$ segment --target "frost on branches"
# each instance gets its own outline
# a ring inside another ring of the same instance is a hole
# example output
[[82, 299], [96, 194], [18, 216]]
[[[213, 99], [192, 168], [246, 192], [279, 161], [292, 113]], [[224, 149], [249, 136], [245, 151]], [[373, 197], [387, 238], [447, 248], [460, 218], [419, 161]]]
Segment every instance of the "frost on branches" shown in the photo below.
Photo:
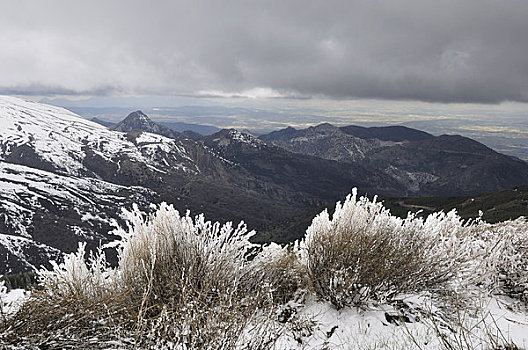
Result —
[[[274, 312], [273, 300], [279, 298], [288, 299], [289, 285], [282, 280], [289, 275], [275, 272], [275, 261], [288, 268], [286, 249], [273, 244], [259, 251], [249, 239], [255, 234], [242, 223], [235, 227], [230, 222], [223, 225], [205, 220], [203, 214], [192, 218], [189, 213], [182, 217], [171, 205], [161, 204], [155, 213], [147, 215], [136, 207], [126, 214], [128, 218], [128, 228], [118, 228], [114, 233], [122, 237], [113, 245], [118, 249], [118, 267], [109, 267], [101, 250], [85, 259], [85, 245], [81, 244], [77, 252], [68, 255], [62, 264], [54, 264], [52, 271], [43, 270], [39, 272], [43, 292], [36, 293], [19, 314], [17, 334], [11, 335], [34, 337], [33, 341], [40, 342], [42, 332], [51, 332], [51, 338], [61, 342], [65, 336], [75, 340], [79, 334], [111, 340], [115, 338], [128, 339], [136, 345], [186, 349], [215, 348], [231, 348], [244, 337], [246, 343], [266, 343], [275, 333], [266, 329], [267, 315]], [[260, 335], [256, 338], [248, 328], [258, 329]], [[84, 343], [74, 343], [75, 346], [89, 346]]]
[[315, 217], [299, 247], [301, 258], [306, 268], [314, 290], [323, 300], [328, 300], [338, 308], [350, 305], [361, 304], [370, 299], [385, 301], [398, 294], [425, 290], [462, 289], [471, 284], [484, 285], [491, 290], [500, 285], [514, 287], [512, 290], [527, 292], [527, 259], [528, 225], [523, 218], [494, 225], [485, 223], [479, 219], [466, 222], [458, 216], [454, 210], [448, 213], [437, 212], [424, 219], [411, 214], [405, 219], [394, 217], [375, 197], [372, 201], [365, 197], [358, 198], [356, 188], [343, 203], [338, 202], [332, 219], [326, 210]]
[[290, 337], [294, 344], [312, 333], [314, 322], [297, 317], [304, 301], [317, 299], [330, 302], [334, 309], [391, 302], [403, 294], [430, 295], [447, 292], [463, 297], [476, 288], [487, 293], [505, 293], [526, 303], [528, 299], [528, 225], [524, 218], [497, 224], [488, 224], [479, 219], [464, 222], [454, 211], [435, 213], [423, 219], [412, 214], [403, 219], [394, 216], [375, 198], [358, 197], [355, 188], [343, 203], [338, 202], [332, 217], [326, 210], [314, 218], [303, 239], [293, 246], [283, 247], [273, 243], [261, 247], [249, 241], [256, 234], [241, 223], [237, 226], [208, 222], [202, 214], [192, 218], [188, 212], [183, 216], [170, 205], [161, 204], [153, 214], [141, 213], [137, 207], [127, 213], [128, 226], [114, 231], [122, 238], [113, 245], [118, 251], [118, 267], [109, 267], [102, 250], [87, 255], [83, 244], [60, 264], [53, 264], [53, 270], [39, 271], [42, 290], [34, 292], [15, 315], [5, 320], [0, 333], [0, 340], [12, 344], [23, 338], [32, 346], [52, 344], [73, 348], [96, 348], [95, 344], [117, 344], [125, 348], [210, 349], [268, 349], [279, 340]]

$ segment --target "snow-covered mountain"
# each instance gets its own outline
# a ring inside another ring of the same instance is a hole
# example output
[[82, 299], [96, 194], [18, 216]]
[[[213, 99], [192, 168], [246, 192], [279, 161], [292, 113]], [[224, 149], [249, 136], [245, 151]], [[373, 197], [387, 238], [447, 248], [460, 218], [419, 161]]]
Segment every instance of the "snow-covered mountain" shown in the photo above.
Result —
[[[119, 221], [122, 208], [130, 208], [135, 202], [148, 212], [151, 203], [170, 202], [179, 210], [205, 214], [213, 220], [244, 221], [267, 237], [266, 229], [273, 233], [279, 241], [293, 237], [289, 231], [277, 228], [279, 223], [291, 223], [293, 217], [338, 198], [353, 186], [358, 186], [365, 191], [383, 193], [399, 193], [386, 176], [379, 176], [365, 168], [292, 153], [273, 146], [269, 147], [262, 141], [250, 135], [233, 130], [224, 130], [199, 141], [184, 138], [174, 139], [132, 128], [127, 131], [110, 130], [94, 122], [86, 120], [67, 110], [11, 97], [0, 97], [0, 233], [12, 238], [0, 240], [0, 273], [22, 271], [46, 262], [45, 254], [52, 258], [58, 251], [69, 252], [76, 250], [78, 242], [87, 242], [90, 250], [114, 238], [110, 232], [114, 222]], [[15, 251], [13, 242], [23, 242], [24, 252]], [[137, 114], [133, 118], [148, 122], [148, 117]], [[34, 251], [39, 258], [31, 260], [28, 251]], [[302, 229], [293, 235], [303, 235]]]
[[159, 135], [144, 133], [129, 134], [112, 131], [96, 123], [84, 119], [64, 109], [3, 96], [0, 99], [0, 160], [22, 164], [42, 169], [55, 171], [65, 174], [77, 176], [101, 177], [97, 168], [92, 166], [92, 160], [96, 160], [115, 164], [115, 172], [119, 172], [120, 162], [126, 159], [132, 162], [147, 164], [151, 168], [163, 173], [170, 166], [189, 172], [197, 171], [182, 145], [171, 139]]
[[[165, 201], [174, 205], [179, 212], [203, 213], [212, 221], [244, 221], [258, 232], [256, 240], [284, 242], [302, 237], [316, 210], [343, 197], [354, 186], [362, 193], [401, 197], [414, 191], [405, 179], [408, 173], [420, 175], [418, 183], [434, 183], [421, 194], [468, 193], [486, 188], [504, 188], [528, 178], [528, 164], [496, 153], [471, 140], [458, 137], [427, 137], [418, 141], [402, 142], [390, 139], [363, 139], [349, 135], [330, 125], [325, 125], [305, 131], [286, 130], [277, 134], [285, 143], [303, 148], [293, 152], [236, 130], [223, 130], [197, 140], [182, 137], [175, 139], [133, 128], [126, 131], [111, 130], [64, 109], [0, 95], [0, 236], [0, 273], [23, 271], [56, 258], [62, 252], [73, 252], [80, 242], [86, 242], [90, 250], [116, 238], [111, 233], [113, 223], [120, 222], [122, 209], [138, 204], [143, 211], [151, 211], [151, 205]], [[345, 160], [356, 148], [369, 155], [361, 161]], [[410, 137], [407, 129], [399, 135], [405, 140]], [[148, 123], [146, 115], [134, 116]]]
[[147, 206], [157, 194], [146, 186], [142, 186], [142, 182], [152, 182], [151, 178], [163, 175], [179, 173], [183, 175], [200, 173], [197, 166], [189, 156], [183, 143], [159, 135], [139, 132], [127, 133], [112, 131], [98, 124], [84, 119], [64, 109], [22, 100], [17, 98], [0, 96], [0, 223], [0, 259], [2, 263], [0, 273], [22, 271], [46, 261], [45, 255], [56, 259], [60, 251], [73, 251], [79, 241], [88, 241], [90, 246], [95, 247], [113, 238], [108, 232], [119, 217], [121, 208], [137, 203]]

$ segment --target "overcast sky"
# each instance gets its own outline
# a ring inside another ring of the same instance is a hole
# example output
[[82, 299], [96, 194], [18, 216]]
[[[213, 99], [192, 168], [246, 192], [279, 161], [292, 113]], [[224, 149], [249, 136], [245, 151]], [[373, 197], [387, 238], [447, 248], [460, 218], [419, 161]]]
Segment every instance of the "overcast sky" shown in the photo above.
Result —
[[331, 99], [357, 98], [454, 102], [496, 103], [506, 101], [528, 102], [528, 0], [445, 0], [285, 1], [131, 1], [16, 0], [0, 2], [0, 93], [30, 95], [170, 95], [280, 97], [323, 97]]

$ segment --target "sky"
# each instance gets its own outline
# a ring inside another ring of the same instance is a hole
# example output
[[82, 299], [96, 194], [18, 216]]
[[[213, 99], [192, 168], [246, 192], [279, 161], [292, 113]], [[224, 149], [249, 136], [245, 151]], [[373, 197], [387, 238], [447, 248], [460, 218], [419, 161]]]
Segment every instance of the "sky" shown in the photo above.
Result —
[[492, 104], [508, 101], [528, 103], [528, 0], [421, 0], [309, 1], [305, 0], [259, 1], [173, 1], [97, 0], [93, 1], [49, 0], [0, 1], [0, 94], [47, 96], [176, 96], [234, 98], [275, 98], [340, 100], [357, 99]]
[[[356, 0], [334, 1], [290, 0], [270, 1], [248, 0], [169, 1], [105, 0], [78, 1], [66, 0], [0, 0], [0, 94], [15, 95], [71, 108], [86, 118], [95, 115], [115, 121], [124, 118], [129, 111], [144, 107], [155, 120], [169, 120], [239, 128], [261, 133], [288, 126], [303, 127], [324, 122], [337, 124], [380, 125], [402, 124], [436, 134], [455, 133], [474, 138], [497, 150], [528, 160], [528, 0]], [[162, 107], [200, 106], [204, 109], [162, 109]], [[99, 107], [95, 112], [84, 107]], [[113, 110], [100, 107], [120, 107]]]

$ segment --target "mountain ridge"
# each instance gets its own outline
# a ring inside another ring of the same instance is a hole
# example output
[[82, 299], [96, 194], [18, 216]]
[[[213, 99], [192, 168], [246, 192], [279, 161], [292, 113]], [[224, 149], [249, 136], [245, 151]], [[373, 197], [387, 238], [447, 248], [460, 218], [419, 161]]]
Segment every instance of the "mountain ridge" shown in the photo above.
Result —
[[[226, 221], [245, 221], [260, 232], [257, 240], [270, 240], [267, 228], [314, 207], [318, 207], [343, 196], [355, 185], [364, 184], [365, 190], [374, 191], [375, 183], [364, 179], [354, 167], [303, 155], [299, 155], [271, 146], [249, 135], [232, 130], [222, 132], [210, 139], [222, 139], [225, 145], [203, 143], [185, 138], [177, 140], [139, 130], [123, 131], [110, 130], [63, 109], [14, 98], [0, 97], [0, 165], [3, 170], [0, 179], [0, 223], [0, 233], [23, 238], [35, 251], [44, 244], [50, 251], [72, 252], [79, 242], [88, 242], [88, 249], [95, 249], [101, 244], [116, 239], [111, 235], [112, 225], [121, 220], [121, 210], [137, 203], [146, 213], [151, 210], [150, 205], [166, 201], [182, 212], [203, 213], [211, 220]], [[5, 246], [0, 257], [5, 262], [0, 273], [21, 271], [30, 266], [16, 258], [11, 246]], [[277, 241], [289, 240], [302, 234], [274, 231], [282, 236], [272, 238]], [[267, 155], [271, 163], [267, 164], [262, 155]], [[387, 188], [387, 194], [394, 193], [394, 189]]]
[[[374, 128], [360, 128], [353, 126], [353, 131], [361, 130], [364, 139], [344, 132], [345, 127], [337, 128], [326, 123], [316, 126], [298, 130], [289, 127], [260, 137], [260, 139], [293, 152], [349, 163], [358, 163], [386, 174], [403, 184], [409, 191], [408, 195], [428, 196], [441, 194], [465, 194], [490, 192], [525, 184], [528, 174], [528, 164], [519, 159], [501, 154], [474, 140], [458, 135], [447, 135], [435, 136], [408, 128], [396, 128], [397, 132], [394, 137], [389, 137], [386, 133], [396, 129], [390, 127]], [[385, 140], [368, 138], [379, 133]], [[404, 138], [415, 139], [410, 142]]]

